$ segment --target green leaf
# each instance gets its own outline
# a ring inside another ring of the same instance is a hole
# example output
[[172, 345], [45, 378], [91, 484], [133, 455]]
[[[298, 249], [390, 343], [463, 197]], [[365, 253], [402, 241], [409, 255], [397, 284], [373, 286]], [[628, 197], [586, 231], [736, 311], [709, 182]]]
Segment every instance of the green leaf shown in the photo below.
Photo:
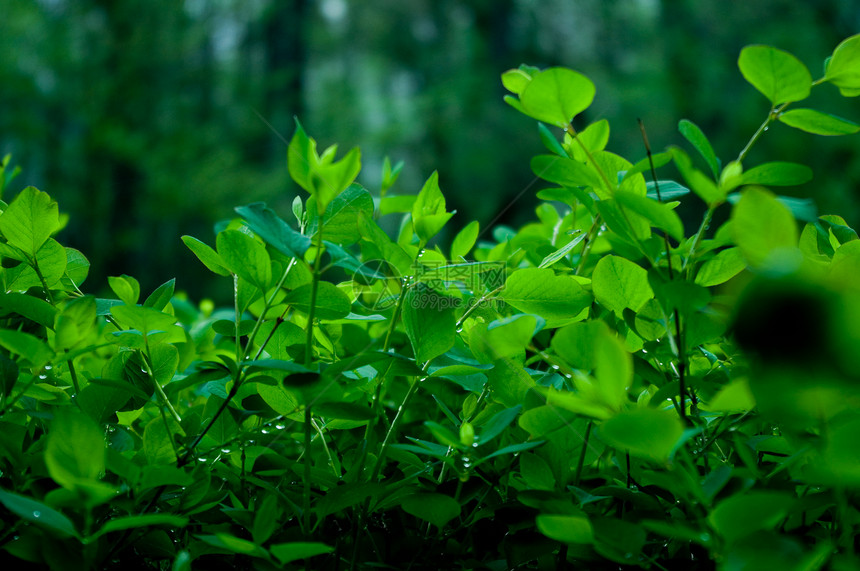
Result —
[[33, 321], [50, 329], [54, 328], [54, 320], [59, 311], [56, 308], [45, 301], [33, 296], [16, 292], [11, 292], [7, 293], [0, 293], [0, 311], [4, 312], [15, 313]]
[[311, 242], [309, 237], [301, 234], [295, 230], [262, 202], [259, 202], [236, 208], [236, 212], [245, 219], [249, 227], [268, 244], [288, 257], [300, 258], [309, 249]]
[[104, 433], [92, 419], [75, 409], [57, 410], [52, 421], [44, 456], [45, 464], [51, 476], [59, 485], [72, 490], [79, 481], [97, 480], [105, 469], [106, 450]]
[[518, 405], [498, 412], [480, 426], [480, 430], [474, 443], [480, 446], [486, 444], [494, 439], [507, 429], [521, 411], [523, 406]]
[[415, 516], [436, 526], [441, 529], [450, 521], [459, 516], [461, 511], [460, 504], [449, 496], [437, 493], [420, 493], [408, 496], [402, 500], [401, 506], [405, 512]]
[[313, 192], [317, 205], [318, 211], [324, 211], [334, 198], [338, 196], [352, 184], [361, 169], [359, 148], [354, 148], [345, 155], [340, 161], [320, 164], [312, 169], [310, 179], [313, 188]]
[[[323, 233], [324, 239], [333, 243], [345, 246], [356, 243], [361, 237], [358, 227], [358, 216], [361, 211], [368, 217], [372, 216], [374, 208], [372, 197], [369, 192], [358, 184], [352, 184], [343, 192], [331, 201], [326, 209], [323, 221], [324, 226]], [[308, 206], [309, 220], [308, 235], [313, 235], [318, 231], [319, 219], [315, 202], [310, 202]]]
[[731, 224], [732, 234], [735, 242], [751, 265], [760, 266], [777, 250], [796, 247], [798, 239], [798, 231], [796, 223], [789, 209], [779, 202], [773, 194], [766, 190], [754, 187], [746, 189], [742, 194], [740, 201], [734, 206], [731, 216]]
[[143, 450], [146, 456], [147, 463], [151, 465], [164, 464], [174, 464], [176, 461], [176, 453], [171, 439], [172, 437], [165, 425], [164, 419], [158, 417], [152, 419], [146, 426], [144, 430], [143, 441]]
[[[100, 379], [91, 379], [88, 385], [77, 394], [77, 401], [83, 411], [97, 423], [102, 424], [111, 420], [115, 413], [127, 404], [133, 393], [146, 400], [147, 395], [132, 385], [123, 381], [107, 381]], [[101, 383], [115, 383], [121, 386], [107, 385]]]
[[593, 320], [588, 322], [574, 323], [558, 329], [552, 339], [551, 344], [552, 350], [574, 368], [590, 372], [595, 366], [594, 351], [595, 340], [609, 332], [604, 320]]
[[257, 384], [257, 392], [266, 403], [279, 414], [288, 417], [295, 415], [300, 412], [301, 407], [295, 396], [291, 393], [286, 391], [279, 386], [275, 386], [262, 384]]
[[[43, 282], [50, 289], [56, 287], [65, 273], [67, 258], [66, 250], [54, 238], [48, 238], [36, 254], [35, 259], [35, 264], [31, 261], [6, 270], [7, 276], [8, 289], [24, 291], [32, 287], [43, 287]], [[37, 266], [42, 277], [40, 280], [33, 266]]]
[[223, 276], [229, 276], [230, 272], [227, 268], [225, 263], [221, 257], [211, 247], [199, 240], [191, 236], [186, 235], [181, 238], [183, 242], [208, 269], [214, 273]]
[[314, 190], [311, 180], [311, 172], [320, 164], [320, 159], [316, 149], [316, 142], [308, 137], [297, 118], [295, 118], [296, 128], [288, 147], [287, 159], [289, 175], [298, 185], [312, 195]]
[[774, 529], [786, 517], [794, 500], [789, 494], [781, 492], [753, 490], [745, 494], [735, 494], [719, 503], [712, 511], [708, 518], [709, 524], [729, 543], [739, 540], [757, 531]]
[[680, 149], [675, 147], [671, 149], [674, 161], [678, 169], [681, 173], [684, 179], [689, 185], [693, 192], [697, 194], [710, 207], [714, 207], [724, 202], [726, 198], [726, 191], [718, 187], [715, 182], [700, 171], [692, 166], [692, 162], [688, 155]]
[[517, 95], [521, 94], [533, 77], [523, 69], [512, 69], [505, 72], [501, 75], [502, 85], [509, 91]]
[[145, 335], [155, 332], [168, 332], [184, 341], [184, 331], [176, 323], [176, 317], [148, 307], [123, 305], [117, 305], [110, 308], [111, 314], [123, 325], [130, 329], [136, 330]]
[[504, 301], [522, 312], [540, 315], [547, 320], [546, 327], [555, 327], [565, 323], [583, 318], [591, 303], [591, 297], [574, 278], [567, 276], [556, 276], [552, 269], [527, 268], [514, 271], [508, 278], [503, 291], [500, 296]]
[[179, 362], [179, 355], [177, 347], [169, 343], [162, 343], [149, 348], [149, 357], [153, 375], [156, 381], [162, 385], [171, 381], [178, 368]]
[[265, 543], [280, 526], [280, 519], [282, 511], [279, 505], [278, 498], [273, 494], [266, 494], [260, 502], [259, 495], [255, 505], [255, 512], [252, 530], [252, 538], [255, 543], [259, 545]]
[[755, 399], [750, 389], [748, 381], [743, 378], [732, 380], [729, 384], [722, 387], [720, 390], [703, 408], [709, 411], [720, 412], [727, 412], [733, 414], [746, 412], [755, 408]]
[[846, 97], [854, 97], [860, 95], [860, 35], [854, 35], [841, 42], [835, 49], [832, 55], [828, 60], [825, 72], [825, 79], [840, 89], [841, 94]]
[[435, 170], [425, 183], [418, 195], [412, 208], [412, 222], [414, 230], [423, 245], [436, 235], [454, 214], [446, 212], [446, 202], [438, 184], [438, 174]]
[[514, 407], [522, 404], [529, 390], [534, 387], [536, 383], [528, 374], [521, 365], [509, 359], [500, 359], [494, 363], [494, 368], [486, 372], [487, 378], [487, 386], [493, 399], [507, 407]]
[[541, 268], [547, 268], [564, 258], [586, 237], [586, 233], [580, 233], [565, 245], [554, 252], [544, 257], [538, 267]]
[[277, 544], [270, 546], [269, 551], [277, 558], [281, 565], [285, 565], [291, 562], [333, 552], [334, 548], [323, 543], [315, 542], [291, 542]]
[[574, 159], [552, 155], [539, 155], [532, 158], [530, 167], [536, 176], [553, 183], [568, 187], [574, 187], [585, 186], [600, 190], [605, 193], [610, 191], [605, 185], [594, 167]]
[[255, 239], [247, 234], [237, 230], [225, 230], [218, 234], [216, 242], [217, 251], [226, 265], [232, 272], [263, 290], [267, 289], [272, 279], [270, 257], [264, 246]]
[[779, 114], [779, 120], [785, 124], [798, 129], [811, 133], [826, 136], [837, 136], [857, 133], [860, 129], [860, 125], [848, 120], [812, 109], [793, 109]]
[[793, 55], [789, 53], [770, 46], [756, 45], [745, 47], [741, 52], [738, 62], [739, 68], [745, 79], [770, 100], [773, 106], [789, 102], [801, 101], [809, 96], [812, 84], [812, 77], [805, 65]]
[[93, 539], [111, 532], [140, 528], [147, 528], [160, 525], [167, 526], [173, 529], [185, 527], [189, 521], [188, 517], [165, 514], [143, 514], [139, 515], [123, 516], [112, 519], [106, 523], [90, 538]]
[[0, 345], [13, 353], [21, 356], [31, 363], [34, 368], [39, 368], [46, 364], [55, 355], [50, 347], [34, 335], [20, 331], [8, 329], [0, 329]]
[[588, 108], [592, 102], [595, 94], [594, 84], [585, 76], [569, 69], [557, 67], [547, 69], [532, 76], [531, 80], [519, 95], [523, 111], [528, 115], [540, 121], [560, 127], [568, 125], [576, 115]]
[[332, 402], [328, 403], [322, 403], [315, 406], [314, 409], [315, 414], [325, 418], [332, 419], [359, 421], [366, 421], [377, 417], [375, 413], [369, 406], [356, 403], [342, 402]]
[[485, 326], [480, 323], [473, 326], [469, 333], [469, 346], [476, 358], [483, 363], [490, 363], [499, 359], [523, 355], [526, 347], [532, 338], [543, 325], [544, 321], [532, 315], [518, 314], [502, 319], [496, 320]]
[[621, 412], [601, 424], [599, 431], [600, 439], [619, 450], [628, 451], [633, 456], [665, 462], [684, 432], [683, 423], [673, 410], [666, 412], [653, 408], [637, 408]]
[[[327, 320], [335, 320], [344, 318], [351, 312], [351, 303], [348, 296], [340, 289], [330, 282], [320, 281], [317, 287], [315, 318]], [[313, 284], [306, 284], [290, 292], [284, 300], [284, 303], [291, 305], [306, 314], [310, 313]]]
[[164, 310], [173, 297], [175, 286], [175, 278], [163, 284], [154, 290], [147, 298], [142, 305], [161, 311]]
[[126, 304], [132, 306], [136, 304], [139, 298], [140, 292], [140, 286], [138, 280], [130, 276], [124, 274], [118, 277], [114, 276], [108, 276], [108, 282], [111, 288], [118, 298]]
[[547, 149], [559, 156], [567, 156], [566, 152], [561, 144], [545, 125], [545, 124], [538, 122], [538, 128], [539, 136]]
[[751, 184], [777, 186], [789, 186], [802, 184], [812, 180], [812, 171], [809, 167], [799, 164], [787, 162], [769, 162], [755, 167], [743, 173], [742, 178], [744, 184]]
[[739, 248], [732, 247], [722, 250], [700, 267], [696, 275], [695, 283], [702, 286], [709, 287], [724, 283], [741, 272], [746, 266], [746, 262], [742, 252]]
[[24, 496], [0, 490], [0, 503], [20, 518], [53, 531], [62, 537], [76, 537], [77, 533], [72, 522], [65, 515], [43, 503]]
[[225, 532], [218, 532], [212, 535], [198, 535], [197, 538], [206, 543], [215, 547], [226, 550], [233, 553], [267, 559], [267, 553], [263, 548], [250, 541], [235, 536]]
[[679, 216], [670, 206], [649, 198], [619, 191], [615, 195], [615, 199], [625, 207], [649, 220], [653, 226], [662, 230], [679, 242], [684, 241], [684, 229], [683, 224]]
[[456, 337], [454, 307], [451, 299], [440, 295], [430, 288], [422, 284], [417, 284], [408, 291], [405, 296], [402, 309], [402, 319], [417, 361], [423, 363], [441, 355], [453, 347]]
[[69, 291], [73, 291], [78, 287], [82, 285], [88, 275], [90, 264], [84, 254], [73, 248], [65, 248], [67, 259], [65, 274], [62, 280], [65, 289]]
[[612, 310], [618, 317], [622, 316], [624, 309], [630, 309], [637, 313], [646, 302], [655, 295], [648, 281], [647, 271], [636, 264], [624, 258], [612, 255], [608, 255], [601, 258], [595, 267], [592, 277], [592, 287], [596, 300], [608, 309]]
[[78, 298], [74, 298], [65, 304], [61, 312], [55, 312], [55, 323], [53, 327], [56, 333], [52, 344], [56, 350], [68, 350], [88, 342], [91, 335], [95, 333], [97, 316], [97, 306], [95, 298], [90, 295]]
[[637, 174], [643, 173], [650, 170], [652, 160], [655, 169], [662, 167], [672, 161], [672, 155], [670, 151], [666, 151], [654, 154], [649, 158], [647, 157], [640, 160], [624, 173], [622, 180], [626, 180]]
[[594, 342], [594, 374], [597, 385], [597, 393], [603, 403], [613, 410], [620, 410], [628, 400], [628, 392], [633, 380], [633, 362], [622, 341], [604, 329]]
[[473, 247], [479, 235], [480, 226], [478, 221], [472, 221], [463, 228], [455, 237], [451, 245], [451, 261], [458, 261], [466, 256]]
[[679, 131], [701, 155], [710, 168], [715, 179], [718, 178], [721, 169], [720, 162], [715, 153], [710, 142], [698, 126], [693, 122], [683, 118], [679, 123], [678, 127]]
[[57, 203], [46, 193], [40, 191], [31, 186], [24, 189], [9, 205], [0, 217], [0, 230], [6, 238], [9, 244], [23, 251], [32, 259], [47, 240], [59, 227], [59, 213]]
[[539, 514], [536, 519], [536, 524], [539, 531], [551, 539], [565, 543], [572, 543], [587, 544], [593, 542], [593, 530], [589, 519], [584, 515], [579, 516], [563, 515]]

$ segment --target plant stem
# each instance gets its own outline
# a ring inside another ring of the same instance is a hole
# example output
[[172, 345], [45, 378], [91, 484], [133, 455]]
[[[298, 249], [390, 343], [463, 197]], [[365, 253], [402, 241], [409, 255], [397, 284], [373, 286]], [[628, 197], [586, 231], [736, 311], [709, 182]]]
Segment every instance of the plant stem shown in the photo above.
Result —
[[690, 263], [694, 257], [697, 250], [711, 222], [716, 206], [710, 206], [704, 216], [701, 224], [695, 235], [688, 254], [682, 266], [681, 271], [687, 270], [687, 276], [688, 280], [693, 267]]
[[141, 359], [146, 369], [147, 374], [151, 380], [162, 403], [169, 411], [177, 423], [182, 423], [181, 418], [178, 413], [172, 405], [163, 390], [158, 380], [155, 376], [146, 354], [141, 351]]
[[389, 445], [395, 434], [397, 428], [402, 418], [403, 412], [411, 399], [417, 391], [418, 387], [426, 377], [422, 377], [413, 381], [402, 401], [380, 448], [378, 456], [371, 474], [370, 482], [374, 483], [377, 479]]
[[411, 286], [406, 283], [401, 283], [401, 290], [386, 334], [383, 345], [383, 352], [387, 353], [390, 347], [391, 339], [393, 333], [396, 328], [397, 320], [402, 308], [406, 293]]
[[788, 101], [777, 108], [772, 107], [765, 119], [739, 154], [736, 160], [737, 162], [742, 163], [751, 149], [769, 127], [778, 117], [790, 104]]
[[586, 455], [589, 444], [590, 435], [594, 421], [588, 421], [585, 434], [583, 438], [583, 442], [576, 468], [574, 478], [574, 485], [579, 486]]
[[323, 215], [321, 212], [317, 233], [316, 235], [317, 239], [312, 278], [311, 294], [310, 305], [308, 315], [307, 330], [305, 352], [305, 362], [306, 366], [310, 366], [313, 356], [313, 326], [317, 295], [320, 277], [320, 273], [319, 268], [323, 243], [322, 241], [323, 225]]
[[309, 538], [310, 532], [310, 495], [311, 491], [310, 487], [311, 479], [311, 456], [310, 452], [311, 440], [312, 422], [311, 407], [307, 404], [305, 408], [304, 429], [304, 466], [303, 489], [303, 501], [302, 514], [305, 536]]
[[574, 275], [580, 275], [585, 265], [589, 253], [598, 232], [599, 234], [600, 224], [600, 217], [598, 214], [594, 219], [592, 225], [587, 234], [583, 242], [583, 248], [581, 253], [579, 262], [575, 270]]
[[468, 307], [464, 313], [458, 320], [455, 325], [455, 330], [459, 330], [468, 317], [478, 306], [489, 298], [495, 295], [504, 289], [505, 285], [503, 285], [495, 289], [482, 295], [478, 300], [478, 301]]
[[[247, 347], [250, 348], [259, 330], [265, 319], [266, 314], [272, 305], [277, 294], [280, 290], [289, 274], [296, 261], [296, 258], [291, 258], [279, 281], [275, 286], [265, 303], [262, 311], [248, 337]], [[283, 319], [279, 318], [280, 320], [273, 329], [263, 346], [267, 343]], [[259, 358], [263, 348], [261, 347], [254, 359]]]

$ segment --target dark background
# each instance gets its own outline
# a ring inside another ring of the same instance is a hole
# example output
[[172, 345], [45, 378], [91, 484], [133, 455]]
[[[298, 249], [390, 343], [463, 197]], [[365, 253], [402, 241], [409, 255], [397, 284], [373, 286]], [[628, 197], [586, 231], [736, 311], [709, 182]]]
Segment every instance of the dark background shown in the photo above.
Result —
[[[338, 142], [342, 152], [361, 145], [364, 169], [358, 181], [377, 192], [383, 156], [407, 163], [395, 192], [415, 193], [434, 168], [456, 218], [448, 225], [456, 229], [471, 220], [519, 225], [532, 217], [538, 183], [514, 200], [533, 180], [528, 159], [543, 150], [533, 121], [503, 104], [499, 73], [523, 63], [544, 67], [561, 64], [587, 74], [597, 85], [596, 101], [577, 123], [607, 118], [613, 127], [609, 148], [635, 162], [644, 154], [635, 118], [644, 119], [654, 148], [684, 143], [675, 126], [686, 117], [703, 127], [724, 163], [735, 157], [769, 110], [766, 100], [742, 79], [736, 65], [738, 53], [746, 44], [765, 43], [791, 51], [820, 78], [824, 59], [842, 39], [860, 31], [860, 5], [853, 1], [723, 0], [151, 0], [0, 0], [0, 155], [10, 153], [24, 171], [11, 188], [32, 184], [50, 193], [72, 217], [60, 240], [83, 251], [93, 264], [87, 291], [103, 288], [106, 275], [131, 274], [140, 279], [145, 293], [171, 277], [193, 298], [227, 299], [230, 285], [213, 279], [179, 241], [184, 233], [214, 243], [213, 222], [231, 217], [235, 206], [263, 199], [288, 218], [291, 199], [300, 191], [288, 177], [285, 157], [295, 115], [322, 147]], [[781, 193], [815, 198], [821, 213], [840, 213], [853, 225], [860, 223], [860, 137], [821, 138], [774, 125], [746, 160], [748, 168], [766, 160], [790, 160], [808, 164], [817, 172], [814, 182]], [[860, 100], [839, 98], [836, 88], [824, 84], [803, 104], [860, 121]], [[686, 213], [688, 225], [698, 224], [694, 213]]]

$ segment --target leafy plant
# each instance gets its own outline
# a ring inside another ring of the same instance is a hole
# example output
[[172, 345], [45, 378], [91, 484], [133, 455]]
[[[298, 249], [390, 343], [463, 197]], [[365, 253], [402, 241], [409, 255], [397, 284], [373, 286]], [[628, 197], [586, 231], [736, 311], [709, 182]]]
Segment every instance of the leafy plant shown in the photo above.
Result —
[[[809, 168], [785, 162], [746, 165], [749, 151], [774, 122], [820, 135], [854, 134], [860, 126], [817, 110], [790, 108], [827, 82], [846, 96], [860, 95], [860, 35], [837, 46], [818, 81], [793, 55], [765, 45], [744, 48], [738, 62], [742, 75], [770, 102], [764, 121], [735, 159], [724, 164], [696, 124], [684, 119], [678, 129], [699, 157], [676, 146], [644, 158], [634, 163], [607, 150], [610, 125], [602, 120], [577, 130], [573, 122], [596, 96], [592, 81], [571, 69], [522, 67], [501, 75], [512, 107], [536, 119], [548, 153], [531, 159], [534, 173], [552, 185], [538, 192], [537, 220], [519, 229], [497, 227], [486, 237], [474, 221], [457, 233], [448, 252], [433, 243], [451, 218], [435, 172], [417, 195], [391, 193], [402, 165], [385, 164], [379, 197], [354, 182], [361, 171], [358, 149], [336, 161], [336, 146], [321, 152], [298, 123], [288, 151], [288, 172], [308, 196], [294, 199], [292, 223], [260, 202], [237, 208], [238, 218], [219, 224], [213, 246], [187, 235], [184, 244], [233, 291], [233, 308], [196, 307], [175, 292], [173, 279], [142, 298], [138, 281], [127, 275], [108, 278], [114, 298], [99, 299], [80, 290], [89, 270], [85, 256], [53, 239], [64, 223], [55, 201], [30, 186], [2, 207], [0, 253], [3, 257], [0, 344], [0, 499], [4, 515], [0, 541], [8, 557], [57, 569], [116, 568], [507, 569], [587, 567], [848, 569], [856, 567], [860, 344], [860, 239], [840, 216], [816, 216], [813, 202], [781, 197], [766, 188], [809, 182]], [[681, 200], [701, 200], [707, 209], [699, 227], [689, 236], [675, 209]], [[656, 171], [673, 164], [681, 178], [657, 178]], [[381, 217], [397, 220], [394, 239], [379, 225]], [[727, 221], [712, 229], [717, 210], [731, 209]]]

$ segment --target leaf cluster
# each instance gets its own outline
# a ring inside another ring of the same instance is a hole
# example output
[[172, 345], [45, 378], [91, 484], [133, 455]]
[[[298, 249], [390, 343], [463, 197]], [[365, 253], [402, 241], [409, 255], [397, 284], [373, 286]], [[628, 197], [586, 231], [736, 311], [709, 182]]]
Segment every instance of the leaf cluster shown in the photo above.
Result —
[[[83, 254], [56, 241], [65, 219], [49, 195], [29, 186], [0, 208], [0, 513], [0, 545], [8, 557], [53, 569], [167, 568], [320, 569], [417, 569], [712, 568], [850, 569], [856, 567], [860, 424], [860, 239], [839, 215], [818, 216], [811, 202], [781, 197], [770, 188], [806, 183], [813, 175], [805, 166], [778, 161], [745, 165], [749, 150], [774, 122], [820, 135], [846, 135], [860, 130], [856, 123], [814, 109], [787, 109], [820, 85], [831, 83], [846, 97], [860, 95], [860, 35], [838, 45], [817, 81], [793, 55], [769, 46], [747, 46], [737, 60], [741, 73], [768, 101], [764, 122], [735, 159], [724, 163], [695, 123], [682, 119], [678, 129], [695, 153], [671, 147], [632, 162], [608, 150], [610, 127], [605, 120], [574, 130], [573, 119], [591, 105], [597, 90], [588, 78], [569, 69], [522, 67], [502, 75], [511, 106], [536, 120], [548, 153], [532, 158], [533, 172], [545, 182], [535, 221], [520, 228], [464, 226], [446, 252], [433, 241], [451, 219], [436, 172], [416, 195], [392, 193], [402, 166], [385, 162], [378, 194], [355, 182], [362, 168], [357, 148], [337, 161], [335, 146], [321, 152], [299, 123], [288, 149], [287, 168], [302, 193], [286, 218], [260, 202], [236, 208], [237, 217], [219, 225], [213, 244], [184, 235], [185, 246], [234, 293], [232, 308], [191, 304], [168, 281], [146, 296], [133, 276], [111, 276], [108, 299], [83, 293], [89, 263]], [[700, 225], [689, 233], [675, 210], [685, 200], [702, 201], [706, 210]], [[14, 176], [5, 158], [0, 173], [2, 186]], [[712, 223], [721, 208], [727, 221]]]

